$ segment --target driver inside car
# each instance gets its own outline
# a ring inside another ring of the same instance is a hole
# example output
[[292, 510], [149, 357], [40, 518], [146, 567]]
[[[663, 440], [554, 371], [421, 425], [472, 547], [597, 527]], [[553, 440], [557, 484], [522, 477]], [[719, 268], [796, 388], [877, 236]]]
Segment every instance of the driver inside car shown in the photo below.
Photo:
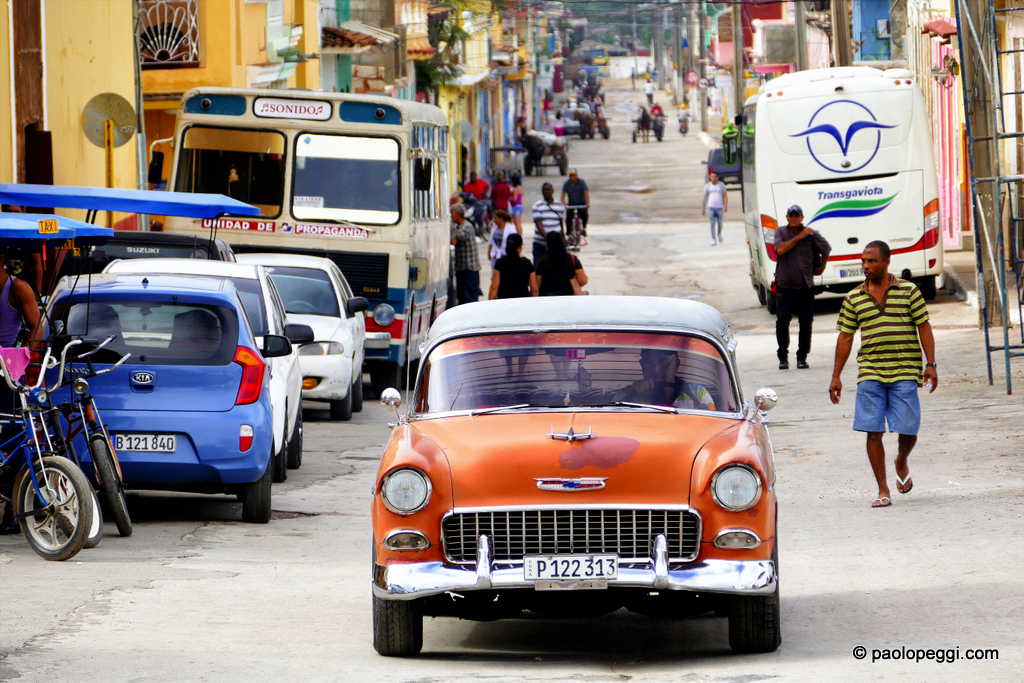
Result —
[[705, 387], [688, 383], [676, 376], [681, 360], [677, 351], [669, 349], [647, 349], [641, 350], [639, 362], [644, 377], [616, 393], [615, 400], [628, 402], [667, 406], [686, 409], [716, 410], [712, 396]]

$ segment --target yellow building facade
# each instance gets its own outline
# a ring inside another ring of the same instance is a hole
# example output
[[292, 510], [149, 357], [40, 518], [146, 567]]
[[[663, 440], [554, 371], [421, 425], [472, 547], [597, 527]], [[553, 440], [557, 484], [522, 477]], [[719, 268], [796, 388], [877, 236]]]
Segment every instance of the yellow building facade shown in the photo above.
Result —
[[[35, 131], [49, 131], [52, 144], [52, 182], [63, 185], [105, 185], [105, 162], [103, 149], [90, 143], [83, 132], [82, 121], [83, 110], [91, 97], [111, 91], [134, 103], [134, 53], [131, 2], [122, 0], [0, 0], [0, 183], [24, 181], [24, 127], [17, 122], [26, 102], [17, 99], [27, 91], [41, 97], [41, 117], [31, 125]], [[42, 69], [24, 77], [14, 45], [25, 43], [25, 34], [16, 35], [28, 22], [26, 17], [37, 17], [39, 31]], [[114, 187], [135, 189], [137, 182], [136, 148], [133, 140], [114, 151]], [[16, 83], [12, 78], [13, 71], [21, 78], [32, 79], [35, 83]], [[23, 169], [19, 175], [19, 158]]]

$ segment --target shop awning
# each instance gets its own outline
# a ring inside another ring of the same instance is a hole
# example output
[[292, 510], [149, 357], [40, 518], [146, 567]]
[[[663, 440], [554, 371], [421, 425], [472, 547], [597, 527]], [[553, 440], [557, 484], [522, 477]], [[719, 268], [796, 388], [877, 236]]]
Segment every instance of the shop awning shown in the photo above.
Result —
[[321, 53], [326, 54], [359, 54], [375, 47], [380, 47], [393, 44], [399, 40], [398, 35], [385, 30], [367, 25], [357, 21], [347, 21], [341, 23], [336, 27], [323, 27], [321, 34]]
[[932, 34], [932, 36], [947, 39], [953, 36], [957, 35], [957, 25], [948, 19], [941, 18], [927, 23], [923, 25], [922, 33]]
[[214, 218], [224, 215], [259, 217], [260, 212], [258, 208], [223, 195], [213, 194], [87, 187], [16, 184], [0, 184], [0, 203], [18, 206], [93, 210], [203, 218]]

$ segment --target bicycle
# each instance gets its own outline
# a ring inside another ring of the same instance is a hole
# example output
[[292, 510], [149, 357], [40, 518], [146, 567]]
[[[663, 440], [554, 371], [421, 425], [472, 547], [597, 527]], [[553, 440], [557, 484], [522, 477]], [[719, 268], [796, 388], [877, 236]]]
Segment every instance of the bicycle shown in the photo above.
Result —
[[51, 348], [46, 348], [36, 383], [30, 386], [13, 379], [5, 360], [0, 354], [0, 372], [16, 399], [14, 413], [0, 420], [0, 427], [7, 426], [16, 429], [14, 436], [0, 443], [0, 472], [17, 470], [11, 497], [2, 499], [13, 506], [14, 518], [19, 522], [23, 534], [32, 549], [45, 560], [60, 561], [73, 557], [86, 545], [94, 519], [93, 496], [91, 485], [76, 463], [62, 450], [56, 450], [47, 426], [46, 413], [51, 410], [49, 391], [41, 387], [47, 368], [53, 367]]
[[[79, 338], [68, 341], [61, 352], [60, 367], [55, 389], [64, 385], [65, 369], [69, 368], [67, 375], [71, 378], [71, 400], [61, 404], [56, 409], [64, 418], [67, 425], [66, 434], [59, 424], [55, 425], [54, 434], [77, 461], [73, 443], [74, 438], [83, 432], [93, 465], [99, 490], [107, 503], [120, 535], [125, 538], [132, 534], [133, 528], [125, 499], [123, 479], [115, 449], [101, 417], [93, 395], [89, 393], [89, 379], [109, 373], [116, 369], [131, 357], [130, 353], [123, 356], [109, 368], [97, 371], [93, 366], [92, 356], [116, 339], [116, 335], [111, 335], [101, 342]], [[83, 343], [96, 344], [91, 350], [78, 356], [69, 365], [67, 358], [69, 350]], [[75, 370], [74, 361], [85, 362], [85, 370]]]
[[587, 245], [587, 240], [583, 229], [582, 220], [579, 213], [579, 209], [587, 209], [588, 207], [584, 205], [566, 205], [566, 210], [574, 209], [572, 223], [566, 230], [564, 234], [567, 246], [571, 252], [578, 252], [580, 248]]

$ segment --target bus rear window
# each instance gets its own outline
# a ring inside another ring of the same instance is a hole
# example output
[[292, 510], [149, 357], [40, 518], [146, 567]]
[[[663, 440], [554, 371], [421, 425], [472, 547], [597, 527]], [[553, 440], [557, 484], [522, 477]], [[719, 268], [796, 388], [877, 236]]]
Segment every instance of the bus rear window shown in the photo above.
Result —
[[258, 207], [263, 217], [275, 217], [281, 214], [285, 169], [285, 136], [278, 131], [247, 130], [197, 126], [192, 126], [184, 131], [175, 191], [182, 192], [223, 194]]
[[395, 139], [306, 133], [298, 136], [295, 146], [295, 172], [292, 205], [292, 214], [298, 220], [337, 220], [376, 225], [394, 225], [400, 220], [399, 144]]

